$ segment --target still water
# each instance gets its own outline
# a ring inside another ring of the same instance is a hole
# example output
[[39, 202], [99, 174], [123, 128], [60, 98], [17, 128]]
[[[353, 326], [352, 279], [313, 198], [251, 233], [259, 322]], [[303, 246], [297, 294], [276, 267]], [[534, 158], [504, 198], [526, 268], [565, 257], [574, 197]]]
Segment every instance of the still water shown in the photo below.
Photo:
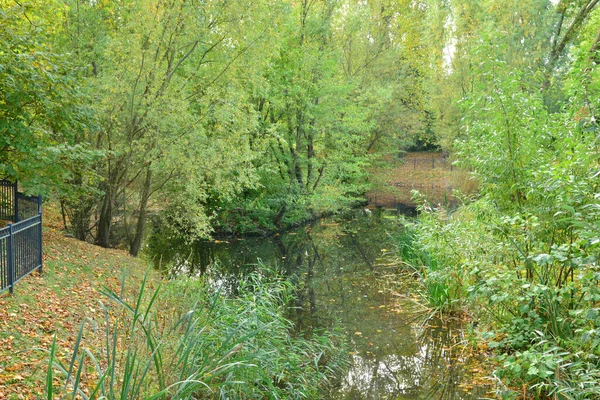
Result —
[[469, 385], [471, 361], [460, 353], [458, 344], [465, 339], [465, 334], [459, 323], [431, 321], [425, 325], [425, 314], [415, 303], [381, 283], [393, 278], [399, 267], [389, 258], [400, 241], [403, 228], [396, 213], [382, 210], [369, 213], [358, 211], [349, 215], [324, 218], [313, 223], [273, 237], [256, 237], [213, 242], [204, 241], [191, 244], [175, 241], [156, 232], [150, 240], [149, 251], [157, 264], [174, 265], [172, 273], [198, 275], [209, 271], [214, 283], [226, 292], [234, 293], [239, 278], [257, 267], [258, 262], [271, 266], [277, 266], [294, 281], [297, 292], [297, 302], [291, 310], [290, 319], [294, 321], [299, 332], [320, 328], [340, 327], [347, 336], [352, 363], [349, 369], [330, 393], [322, 395], [327, 399], [477, 399], [476, 390]]

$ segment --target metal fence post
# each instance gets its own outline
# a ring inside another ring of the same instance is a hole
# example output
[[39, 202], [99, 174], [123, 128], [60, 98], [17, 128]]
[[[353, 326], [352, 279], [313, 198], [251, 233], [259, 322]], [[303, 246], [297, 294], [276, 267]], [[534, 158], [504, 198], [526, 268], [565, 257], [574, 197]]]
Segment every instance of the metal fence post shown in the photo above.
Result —
[[43, 242], [42, 235], [42, 197], [40, 194], [38, 197], [38, 205], [39, 227], [39, 232], [38, 246], [39, 262], [39, 273], [41, 274], [43, 271], [43, 256], [42, 252], [43, 246], [42, 247]]
[[8, 281], [9, 291], [12, 295], [13, 291], [14, 279], [14, 264], [13, 241], [13, 224], [8, 224], [9, 231], [9, 235], [7, 238], [7, 251]]
[[18, 197], [18, 184], [19, 183], [15, 182], [13, 187], [13, 191], [14, 211], [14, 222], [18, 222], [19, 220], [19, 216]]

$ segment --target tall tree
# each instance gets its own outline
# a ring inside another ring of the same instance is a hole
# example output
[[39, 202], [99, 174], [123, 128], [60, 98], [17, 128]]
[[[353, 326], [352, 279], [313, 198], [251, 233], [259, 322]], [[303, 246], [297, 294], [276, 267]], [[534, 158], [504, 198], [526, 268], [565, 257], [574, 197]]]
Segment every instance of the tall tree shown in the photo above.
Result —
[[[92, 142], [96, 147], [107, 152], [106, 160], [97, 166], [98, 172], [103, 176], [95, 242], [103, 247], [113, 244], [112, 228], [115, 215], [119, 216], [132, 254], [137, 255], [142, 243], [150, 200], [158, 195], [171, 199], [178, 197], [166, 190], [178, 186], [171, 181], [204, 182], [211, 171], [200, 171], [192, 165], [197, 160], [211, 156], [209, 148], [219, 141], [207, 140], [205, 105], [211, 110], [215, 108], [211, 94], [237, 61], [242, 59], [266, 34], [256, 28], [240, 29], [246, 19], [254, 18], [258, 26], [264, 26], [252, 8], [246, 8], [239, 2], [215, 2], [201, 7], [195, 2], [139, 0], [128, 4], [71, 2], [67, 24], [70, 28], [70, 37], [62, 45], [72, 47], [89, 75], [88, 81], [97, 99], [96, 107], [101, 127]], [[223, 187], [234, 187], [243, 180], [215, 182]], [[181, 157], [182, 148], [181, 143], [187, 143], [186, 158]], [[92, 42], [91, 37], [103, 38], [99, 43]], [[205, 232], [207, 227], [202, 225], [196, 231]], [[206, 225], [206, 218], [194, 219]], [[238, 134], [227, 130], [226, 134]]]

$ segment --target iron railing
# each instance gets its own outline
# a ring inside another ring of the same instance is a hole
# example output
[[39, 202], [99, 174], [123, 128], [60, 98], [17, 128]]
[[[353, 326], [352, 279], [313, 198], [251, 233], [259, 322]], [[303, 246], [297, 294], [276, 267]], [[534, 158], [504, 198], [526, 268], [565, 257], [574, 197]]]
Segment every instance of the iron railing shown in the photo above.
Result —
[[0, 180], [0, 219], [13, 221], [0, 230], [0, 292], [8, 290], [12, 293], [17, 282], [35, 270], [42, 271], [42, 201], [40, 196], [34, 197], [26, 196], [18, 192], [16, 184]]
[[17, 183], [13, 183], [5, 180], [0, 180], [0, 219], [5, 220], [15, 221], [18, 213], [17, 196], [18, 191], [17, 188]]
[[407, 158], [402, 160], [404, 167], [412, 167], [413, 170], [431, 169], [440, 168], [450, 169], [451, 171], [455, 168], [453, 164], [449, 159], [445, 158]]
[[41, 198], [38, 196], [26, 196], [21, 193], [17, 192], [16, 200], [16, 209], [14, 222], [18, 222], [36, 216], [41, 213]]

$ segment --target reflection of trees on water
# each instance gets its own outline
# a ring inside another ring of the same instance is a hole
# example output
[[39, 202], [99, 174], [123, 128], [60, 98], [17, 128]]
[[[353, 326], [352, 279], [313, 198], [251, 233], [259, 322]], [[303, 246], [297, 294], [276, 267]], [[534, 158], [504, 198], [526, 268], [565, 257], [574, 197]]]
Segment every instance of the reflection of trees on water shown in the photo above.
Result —
[[392, 300], [378, 291], [375, 275], [378, 271], [377, 259], [383, 248], [389, 248], [395, 244], [386, 232], [398, 229], [394, 221], [361, 215], [349, 221], [330, 219], [284, 234], [268, 238], [254, 238], [218, 244], [205, 242], [188, 245], [184, 243], [179, 247], [175, 244], [164, 246], [163, 257], [179, 267], [178, 273], [195, 274], [211, 271], [213, 281], [230, 293], [234, 293], [238, 281], [247, 271], [248, 266], [260, 259], [267, 265], [277, 265], [284, 274], [292, 279], [296, 292], [296, 302], [290, 311], [290, 317], [300, 332], [307, 332], [315, 328], [330, 328], [338, 323], [347, 331], [353, 354], [351, 367], [346, 376], [340, 379], [338, 391], [331, 398], [351, 399], [408, 398], [456, 399], [469, 397], [460, 394], [456, 389], [462, 373], [452, 349], [454, 330], [449, 328], [421, 328], [410, 313], [398, 314], [381, 307], [390, 304]]
[[[150, 255], [156, 268], [163, 270], [171, 278], [178, 276], [199, 277], [203, 275], [207, 276], [209, 283], [224, 294], [235, 295], [241, 278], [256, 268], [257, 257], [253, 257], [247, 252], [242, 250], [239, 254], [248, 254], [248, 257], [240, 257], [230, 250], [227, 243], [219, 243], [204, 241], [187, 242], [184, 238], [174, 234], [165, 227], [155, 226], [145, 251]], [[234, 248], [239, 251], [242, 248], [235, 243]]]
[[388, 398], [417, 398], [456, 399], [469, 397], [456, 389], [462, 378], [462, 370], [453, 353], [452, 346], [457, 340], [453, 335], [455, 331], [449, 328], [420, 328], [418, 321], [402, 320], [408, 316], [392, 316], [393, 321], [382, 324], [382, 311], [378, 311], [384, 296], [378, 292], [372, 271], [376, 270], [376, 259], [383, 246], [388, 247], [390, 243], [385, 229], [370, 229], [368, 233], [348, 232], [344, 229], [325, 227], [324, 231], [316, 227], [310, 232], [296, 236], [288, 242], [278, 239], [281, 243], [278, 247], [286, 257], [285, 270], [290, 271], [300, 271], [297, 284], [297, 302], [293, 318], [302, 329], [325, 326], [329, 327], [338, 319], [348, 329], [354, 351], [352, 365], [346, 376], [341, 380], [339, 392], [331, 397], [354, 399], [377, 399], [387, 394]]

